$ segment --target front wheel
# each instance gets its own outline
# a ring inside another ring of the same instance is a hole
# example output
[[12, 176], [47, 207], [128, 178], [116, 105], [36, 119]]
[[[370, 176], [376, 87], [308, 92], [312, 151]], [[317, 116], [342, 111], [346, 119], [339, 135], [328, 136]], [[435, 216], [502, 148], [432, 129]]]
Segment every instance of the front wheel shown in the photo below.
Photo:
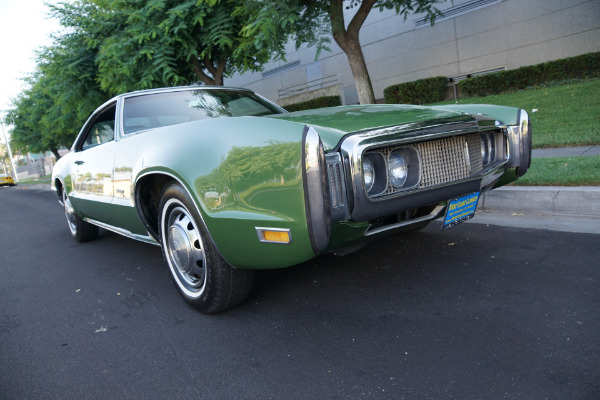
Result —
[[208, 231], [193, 202], [185, 190], [179, 184], [170, 184], [163, 190], [160, 207], [160, 236], [163, 253], [167, 261], [172, 276], [179, 292], [186, 302], [203, 313], [217, 313], [233, 307], [245, 300], [250, 292], [253, 280], [253, 271], [235, 269], [225, 262], [209, 235]]
[[65, 213], [65, 215], [72, 237], [79, 242], [86, 242], [97, 238], [100, 229], [96, 226], [88, 223], [76, 214], [67, 195], [66, 190], [63, 189], [62, 193], [62, 197]]

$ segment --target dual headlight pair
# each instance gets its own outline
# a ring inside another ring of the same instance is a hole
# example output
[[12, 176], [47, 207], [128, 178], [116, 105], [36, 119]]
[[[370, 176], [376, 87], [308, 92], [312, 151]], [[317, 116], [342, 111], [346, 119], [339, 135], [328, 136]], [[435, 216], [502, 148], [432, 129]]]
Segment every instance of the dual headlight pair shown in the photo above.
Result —
[[420, 164], [418, 151], [413, 147], [406, 146], [389, 150], [391, 149], [384, 149], [371, 151], [364, 154], [362, 160], [362, 167], [365, 190], [370, 197], [379, 195], [388, 192], [392, 193], [401, 190], [405, 190], [414, 187], [419, 184], [420, 176]]
[[496, 147], [496, 137], [495, 132], [487, 132], [481, 134], [480, 138], [481, 148], [481, 153], [483, 166], [484, 168], [496, 161], [497, 154]]

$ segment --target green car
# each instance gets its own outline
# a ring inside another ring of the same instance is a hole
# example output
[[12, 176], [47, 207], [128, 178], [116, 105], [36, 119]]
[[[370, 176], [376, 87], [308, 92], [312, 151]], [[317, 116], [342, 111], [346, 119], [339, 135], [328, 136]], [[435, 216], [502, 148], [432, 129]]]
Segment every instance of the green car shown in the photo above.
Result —
[[362, 105], [335, 107], [290, 113], [249, 90], [199, 86], [141, 91], [119, 95], [98, 108], [86, 122], [69, 152], [55, 164], [51, 186], [64, 208], [69, 230], [75, 239], [82, 242], [97, 238], [99, 227], [161, 247], [180, 294], [192, 306], [205, 313], [217, 313], [241, 303], [251, 291], [254, 270], [285, 267], [303, 262], [325, 252], [347, 252], [381, 235], [419, 229], [434, 219], [443, 218], [443, 230], [472, 217], [481, 193], [517, 179], [529, 169], [531, 150], [531, 127], [526, 111], [517, 108], [483, 105], [429, 107], [402, 105]]

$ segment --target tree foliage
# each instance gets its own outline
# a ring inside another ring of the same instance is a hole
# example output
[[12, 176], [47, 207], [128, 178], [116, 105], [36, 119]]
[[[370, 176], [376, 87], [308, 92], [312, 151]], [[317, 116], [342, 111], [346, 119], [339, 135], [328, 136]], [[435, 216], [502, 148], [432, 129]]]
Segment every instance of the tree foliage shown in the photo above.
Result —
[[85, 42], [84, 37], [76, 33], [69, 33], [56, 40], [54, 45], [41, 49], [37, 56], [37, 71], [25, 81], [29, 86], [13, 101], [13, 107], [7, 114], [7, 122], [12, 125], [11, 142], [17, 150], [36, 153], [51, 150], [58, 159], [58, 149], [62, 146], [69, 147], [90, 113], [109, 96], [98, 88], [96, 81], [95, 52], [89, 49]]
[[53, 7], [53, 12], [61, 21], [63, 25], [86, 34], [90, 47], [99, 48], [96, 60], [100, 86], [112, 94], [134, 90], [166, 86], [184, 85], [200, 82], [209, 85], [223, 85], [223, 78], [233, 73], [258, 69], [273, 57], [280, 57], [287, 37], [284, 32], [277, 32], [268, 44], [257, 38], [248, 43], [243, 29], [253, 15], [253, 10], [245, 0], [80, 0], [74, 3]]
[[[442, 0], [296, 0], [274, 1], [253, 0], [255, 17], [244, 30], [248, 33], [247, 40], [260, 37], [264, 40], [260, 35], [270, 36], [273, 40], [278, 36], [274, 33], [284, 31], [295, 37], [297, 47], [305, 43], [317, 45], [317, 58], [320, 51], [327, 48], [329, 37], [333, 36], [334, 40], [347, 55], [361, 104], [375, 102], [372, 86], [359, 39], [360, 30], [369, 14], [374, 9], [381, 11], [385, 9], [393, 9], [398, 14], [406, 18], [411, 13], [424, 13], [434, 24], [436, 16], [442, 13], [434, 6]], [[348, 22], [344, 10], [355, 10]]]
[[287, 32], [278, 31], [269, 36], [269, 43], [256, 38], [249, 41], [243, 29], [255, 13], [251, 2], [235, 0], [78, 0], [49, 7], [51, 15], [59, 20], [67, 33], [56, 37], [53, 45], [38, 52], [36, 72], [26, 79], [28, 86], [16, 99], [6, 119], [14, 126], [12, 133], [14, 145], [21, 150], [35, 152], [50, 150], [58, 157], [57, 149], [61, 146], [70, 146], [80, 128], [90, 113], [112, 95], [140, 89], [189, 84], [200, 82], [212, 85], [223, 85], [223, 77], [238, 71], [257, 70], [270, 59], [282, 56]]

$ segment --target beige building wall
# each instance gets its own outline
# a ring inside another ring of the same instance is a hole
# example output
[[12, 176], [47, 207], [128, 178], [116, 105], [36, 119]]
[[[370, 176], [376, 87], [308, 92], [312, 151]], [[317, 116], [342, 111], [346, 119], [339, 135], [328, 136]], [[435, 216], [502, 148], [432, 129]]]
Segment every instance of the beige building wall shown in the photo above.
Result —
[[[373, 10], [362, 28], [360, 38], [377, 99], [383, 98], [383, 89], [390, 85], [435, 76], [457, 77], [500, 68], [511, 69], [592, 52], [600, 51], [600, 0], [456, 0], [441, 4], [440, 10], [460, 10], [463, 6], [471, 7], [467, 12], [437, 21], [433, 27], [427, 24], [417, 27], [421, 15], [413, 15], [405, 20], [390, 10], [383, 11]], [[324, 51], [315, 61], [316, 49], [303, 47], [297, 51], [292, 43], [287, 46], [286, 62], [268, 63], [262, 73], [246, 73], [226, 80], [226, 85], [248, 87], [279, 103], [287, 95], [285, 89], [320, 76], [339, 85], [344, 104], [358, 103], [352, 76], [346, 56], [332, 40], [331, 52]], [[349, 10], [346, 15], [349, 21], [354, 10]]]

